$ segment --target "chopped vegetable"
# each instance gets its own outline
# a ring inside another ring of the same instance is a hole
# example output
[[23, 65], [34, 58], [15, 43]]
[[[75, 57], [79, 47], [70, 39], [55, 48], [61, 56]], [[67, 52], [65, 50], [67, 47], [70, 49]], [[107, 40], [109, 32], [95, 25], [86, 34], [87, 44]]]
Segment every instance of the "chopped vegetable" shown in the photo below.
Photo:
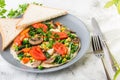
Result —
[[65, 63], [67, 60], [65, 57], [62, 61], [62, 63]]
[[32, 25], [34, 28], [40, 28], [45, 32], [46, 32], [48, 28], [45, 24], [41, 23], [36, 23]]
[[22, 45], [18, 47], [18, 50], [20, 50], [26, 47], [25, 45]]
[[62, 24], [59, 22], [55, 22], [56, 27], [57, 26], [60, 26]]
[[54, 32], [52, 33], [54, 37], [54, 38], [61, 39], [65, 39], [69, 36], [64, 32]]
[[44, 67], [40, 65], [38, 67], [39, 71], [40, 70], [44, 69]]
[[16, 51], [20, 50], [19, 49], [17, 45], [14, 46], [15, 50]]
[[71, 54], [67, 54], [69, 55], [66, 55], [66, 59], [69, 60], [71, 59]]
[[44, 33], [42, 29], [43, 28], [38, 28], [36, 31], [37, 34], [44, 34]]
[[56, 55], [54, 62], [59, 64], [62, 63], [62, 58], [59, 54], [57, 57]]
[[76, 36], [74, 33], [71, 33], [69, 32], [67, 33], [70, 38], [74, 39]]
[[29, 62], [31, 60], [29, 58], [25, 57], [26, 58], [22, 58], [22, 62], [25, 64]]
[[50, 58], [50, 54], [47, 52], [45, 52], [45, 56], [48, 58]]
[[34, 59], [43, 61], [47, 59], [46, 58], [41, 49], [39, 49], [41, 48], [37, 46], [33, 46], [30, 51], [31, 56], [34, 58]]
[[48, 26], [48, 30], [52, 29], [53, 27], [53, 25], [49, 23], [44, 23]]
[[23, 45], [29, 44], [29, 41], [26, 37], [22, 42]]
[[24, 33], [26, 34], [22, 34], [15, 38], [14, 43], [19, 46], [21, 45], [24, 38], [28, 38], [28, 33]]
[[21, 52], [17, 55], [20, 60], [24, 57], [24, 53], [22, 52]]
[[52, 48], [54, 41], [53, 40], [49, 40], [49, 43], [47, 45], [48, 48]]
[[29, 32], [30, 28], [28, 28], [24, 30], [19, 34], [22, 35], [23, 35]]
[[25, 53], [28, 53], [30, 50], [30, 48], [25, 48], [21, 50]]
[[35, 34], [35, 32], [31, 31], [29, 33], [30, 36], [34, 36]]
[[57, 52], [62, 55], [66, 55], [67, 53], [67, 49], [64, 44], [60, 43], [57, 43], [53, 45], [53, 47], [55, 50]]

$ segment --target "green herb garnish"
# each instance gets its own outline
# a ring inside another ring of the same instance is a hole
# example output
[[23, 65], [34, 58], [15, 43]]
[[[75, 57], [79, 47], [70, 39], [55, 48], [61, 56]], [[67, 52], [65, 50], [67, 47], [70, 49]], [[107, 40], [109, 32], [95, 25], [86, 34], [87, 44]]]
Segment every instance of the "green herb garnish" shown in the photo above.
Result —
[[59, 54], [57, 57], [56, 55], [54, 62], [58, 64], [62, 63], [62, 58]]
[[22, 45], [18, 47], [18, 50], [20, 50], [26, 47], [25, 45]]
[[45, 52], [45, 56], [48, 58], [50, 58], [50, 54], [47, 52]]
[[54, 34], [55, 39], [56, 38], [59, 38], [59, 35], [58, 34]]
[[[5, 0], [0, 0], [0, 18], [14, 18], [19, 16], [23, 14], [27, 8], [28, 7], [28, 3], [20, 4], [17, 9], [12, 9], [8, 10], [4, 7], [6, 6]], [[34, 2], [32, 3], [38, 5], [42, 6], [42, 4]]]
[[24, 53], [22, 52], [20, 52], [17, 56], [20, 60], [24, 57]]

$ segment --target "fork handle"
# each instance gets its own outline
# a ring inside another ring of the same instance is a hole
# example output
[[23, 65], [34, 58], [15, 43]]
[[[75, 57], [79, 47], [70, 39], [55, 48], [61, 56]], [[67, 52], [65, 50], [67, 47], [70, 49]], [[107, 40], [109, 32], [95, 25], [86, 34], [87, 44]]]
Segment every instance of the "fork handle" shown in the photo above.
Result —
[[103, 58], [101, 58], [101, 62], [102, 61], [105, 72], [107, 79], [108, 80], [112, 80], [109, 73], [108, 72], [105, 66], [105, 64]]

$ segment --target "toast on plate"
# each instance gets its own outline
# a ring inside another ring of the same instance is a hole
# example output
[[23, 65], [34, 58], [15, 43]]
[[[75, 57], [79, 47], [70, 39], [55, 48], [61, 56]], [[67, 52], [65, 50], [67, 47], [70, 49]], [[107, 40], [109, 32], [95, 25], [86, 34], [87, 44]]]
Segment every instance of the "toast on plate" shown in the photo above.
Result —
[[33, 4], [30, 4], [24, 14], [23, 17], [20, 21], [19, 23], [18, 21], [17, 28], [17, 29], [24, 28], [25, 28], [30, 25], [34, 23], [40, 22], [52, 19], [53, 18], [54, 18], [67, 14], [67, 12], [65, 10], [53, 8], [42, 6], [37, 5]]
[[2, 50], [4, 50], [14, 39], [22, 30], [22, 29], [17, 30], [16, 28], [16, 24], [21, 20], [19, 19], [0, 19], [0, 28], [2, 39]]

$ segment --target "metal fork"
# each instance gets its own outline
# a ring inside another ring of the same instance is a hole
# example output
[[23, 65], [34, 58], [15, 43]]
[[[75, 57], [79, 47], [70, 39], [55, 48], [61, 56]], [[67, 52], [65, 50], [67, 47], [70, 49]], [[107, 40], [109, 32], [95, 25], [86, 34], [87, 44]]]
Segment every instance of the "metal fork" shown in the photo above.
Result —
[[111, 80], [111, 78], [107, 70], [105, 65], [104, 58], [103, 50], [102, 43], [98, 35], [93, 35], [91, 39], [92, 39], [92, 44], [93, 52], [95, 55], [96, 56], [102, 60], [100, 61], [102, 61], [105, 72], [107, 79], [107, 80]]

